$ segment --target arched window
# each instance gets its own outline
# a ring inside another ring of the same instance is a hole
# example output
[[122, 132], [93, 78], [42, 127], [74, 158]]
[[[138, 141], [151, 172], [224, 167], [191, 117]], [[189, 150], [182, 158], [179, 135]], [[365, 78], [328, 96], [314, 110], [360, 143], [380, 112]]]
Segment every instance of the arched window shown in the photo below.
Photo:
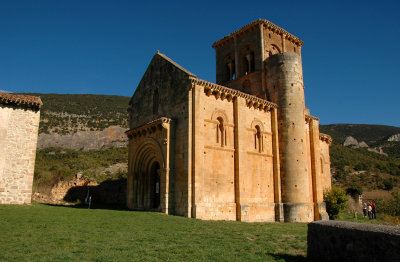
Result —
[[154, 114], [158, 113], [159, 103], [159, 94], [157, 89], [156, 88], [153, 94], [153, 114]]
[[247, 47], [243, 53], [242, 62], [243, 60], [243, 65], [242, 67], [244, 75], [246, 75], [255, 71], [254, 51], [249, 47]]
[[225, 60], [225, 77], [226, 81], [230, 81], [235, 79], [236, 78], [235, 69], [235, 60], [232, 59], [231, 56], [228, 56]]
[[259, 152], [261, 153], [263, 150], [263, 141], [260, 127], [257, 125], [255, 126], [256, 132], [254, 135], [254, 141], [255, 149]]
[[216, 140], [221, 146], [222, 147], [226, 145], [226, 131], [224, 126], [224, 122], [222, 118], [223, 117], [218, 117], [217, 120], [218, 121], [216, 131], [217, 135], [217, 139]]

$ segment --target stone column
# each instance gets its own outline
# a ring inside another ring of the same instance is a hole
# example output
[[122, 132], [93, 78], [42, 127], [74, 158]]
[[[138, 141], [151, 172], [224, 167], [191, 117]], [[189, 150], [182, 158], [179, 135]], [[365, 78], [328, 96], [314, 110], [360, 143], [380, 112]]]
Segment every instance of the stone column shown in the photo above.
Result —
[[192, 217], [200, 217], [205, 214], [198, 214], [197, 206], [202, 204], [203, 194], [202, 188], [203, 172], [202, 172], [204, 160], [204, 101], [203, 96], [205, 95], [204, 91], [204, 87], [199, 85], [195, 85], [192, 89], [192, 156]]
[[313, 202], [314, 200], [314, 220], [329, 220], [329, 217], [326, 211], [326, 207], [323, 201], [323, 190], [322, 179], [320, 169], [321, 171], [320, 152], [319, 127], [319, 121], [316, 119], [310, 119], [309, 125], [310, 143], [311, 160], [312, 176]]
[[279, 149], [278, 124], [277, 115], [277, 108], [272, 108], [270, 112], [271, 114], [272, 143], [273, 165], [273, 175], [274, 191], [275, 213], [275, 221], [280, 222], [284, 222], [283, 211], [283, 205], [281, 201], [281, 185], [280, 172]]
[[309, 222], [314, 220], [312, 197], [309, 186], [311, 182], [308, 173], [308, 165], [306, 135], [306, 127], [304, 110], [305, 106], [301, 59], [297, 54], [291, 53], [281, 53], [268, 58], [266, 62], [268, 87], [269, 85], [278, 93], [274, 96], [277, 101], [272, 101], [278, 104], [278, 117], [279, 147], [282, 189], [282, 200], [284, 204], [284, 219], [288, 222]]
[[159, 168], [158, 173], [160, 177], [160, 202], [161, 212], [168, 214], [170, 214], [169, 203], [169, 175], [170, 169], [168, 168], [164, 168], [166, 169], [160, 169]]
[[284, 34], [282, 34], [282, 52], [286, 52], [286, 41], [285, 43], [286, 39], [286, 35]]

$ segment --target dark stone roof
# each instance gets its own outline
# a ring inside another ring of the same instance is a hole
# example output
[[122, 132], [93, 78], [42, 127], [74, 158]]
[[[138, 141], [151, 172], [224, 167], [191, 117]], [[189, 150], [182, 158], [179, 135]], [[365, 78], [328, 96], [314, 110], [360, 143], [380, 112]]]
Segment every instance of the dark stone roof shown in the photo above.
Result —
[[43, 104], [40, 98], [40, 97], [25, 95], [17, 94], [13, 94], [0, 92], [0, 104], [10, 105], [14, 105], [22, 107], [32, 108], [39, 109]]

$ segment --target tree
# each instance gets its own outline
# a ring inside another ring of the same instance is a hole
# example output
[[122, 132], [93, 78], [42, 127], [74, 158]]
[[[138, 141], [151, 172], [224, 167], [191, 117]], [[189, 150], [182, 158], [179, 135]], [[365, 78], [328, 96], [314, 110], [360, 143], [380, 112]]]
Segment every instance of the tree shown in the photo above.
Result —
[[324, 192], [324, 202], [326, 203], [326, 207], [328, 215], [329, 215], [330, 219], [334, 219], [338, 217], [339, 212], [345, 209], [347, 202], [347, 197], [345, 191], [338, 187], [334, 186], [333, 185], [331, 189]]

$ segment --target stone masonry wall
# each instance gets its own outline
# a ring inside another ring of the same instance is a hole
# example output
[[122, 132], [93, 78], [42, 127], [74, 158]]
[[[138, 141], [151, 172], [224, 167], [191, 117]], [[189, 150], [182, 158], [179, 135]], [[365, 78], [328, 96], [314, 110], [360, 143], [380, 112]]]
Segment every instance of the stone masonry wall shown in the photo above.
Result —
[[27, 109], [4, 105], [0, 105], [0, 204], [30, 204], [31, 200], [32, 186], [34, 171], [35, 158], [37, 142], [40, 111], [34, 111]]
[[307, 241], [308, 245], [307, 256], [314, 261], [400, 261], [400, 228], [396, 227], [338, 221], [318, 221], [308, 224], [308, 236]]

